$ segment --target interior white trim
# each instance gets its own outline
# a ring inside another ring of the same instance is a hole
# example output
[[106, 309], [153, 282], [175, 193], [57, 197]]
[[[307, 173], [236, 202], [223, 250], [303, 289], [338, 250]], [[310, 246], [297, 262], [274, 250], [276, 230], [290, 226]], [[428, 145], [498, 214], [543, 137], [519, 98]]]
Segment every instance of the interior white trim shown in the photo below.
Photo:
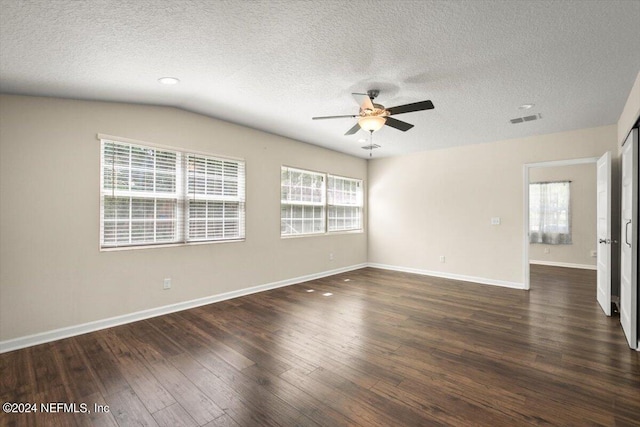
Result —
[[570, 159], [549, 161], [541, 162], [530, 163], [524, 164], [530, 168], [535, 167], [551, 167], [566, 166], [583, 164], [596, 163], [599, 159], [599, 157], [591, 157], [587, 158]]
[[158, 143], [118, 136], [101, 133], [97, 133], [96, 137], [98, 141], [106, 140], [127, 143], [135, 145], [140, 145], [160, 149], [178, 151], [191, 154], [211, 156], [227, 160], [232, 160], [246, 162], [245, 158], [235, 157], [203, 151], [187, 149], [182, 146], [158, 144]]
[[562, 267], [580, 269], [597, 270], [597, 266], [595, 265], [580, 264], [574, 263], [557, 262], [553, 261], [535, 260], [529, 260], [530, 265], [531, 264]]
[[481, 284], [497, 286], [518, 289], [524, 289], [524, 284], [522, 283], [499, 280], [485, 278], [481, 277], [456, 274], [436, 271], [426, 270], [408, 267], [374, 263], [368, 263], [368, 267], [377, 268], [388, 270], [411, 273], [416, 274], [463, 281]]
[[3, 353], [74, 336], [133, 322], [218, 302], [277, 288], [283, 287], [358, 269], [364, 268], [368, 265], [364, 263], [326, 271], [256, 286], [164, 306], [85, 323], [3, 341], [0, 341], [0, 353]]

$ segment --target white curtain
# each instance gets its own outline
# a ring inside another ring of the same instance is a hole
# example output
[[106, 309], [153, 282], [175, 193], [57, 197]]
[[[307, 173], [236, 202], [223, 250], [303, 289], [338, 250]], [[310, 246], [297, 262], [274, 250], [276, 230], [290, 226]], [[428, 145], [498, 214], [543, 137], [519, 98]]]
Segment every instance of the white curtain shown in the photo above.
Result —
[[530, 206], [530, 243], [538, 243], [558, 245], [561, 244], [571, 244], [571, 223], [570, 200], [570, 181], [562, 181], [560, 182], [543, 182], [531, 183], [529, 188], [530, 194], [529, 202]]

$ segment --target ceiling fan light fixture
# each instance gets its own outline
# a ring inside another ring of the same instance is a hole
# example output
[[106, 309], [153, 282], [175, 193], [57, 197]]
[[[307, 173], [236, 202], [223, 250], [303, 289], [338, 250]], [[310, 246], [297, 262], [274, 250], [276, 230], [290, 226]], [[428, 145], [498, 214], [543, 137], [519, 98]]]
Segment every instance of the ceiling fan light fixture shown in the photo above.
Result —
[[376, 116], [367, 116], [359, 118], [358, 123], [361, 128], [367, 131], [372, 132], [377, 131], [385, 125], [386, 121], [386, 117]]

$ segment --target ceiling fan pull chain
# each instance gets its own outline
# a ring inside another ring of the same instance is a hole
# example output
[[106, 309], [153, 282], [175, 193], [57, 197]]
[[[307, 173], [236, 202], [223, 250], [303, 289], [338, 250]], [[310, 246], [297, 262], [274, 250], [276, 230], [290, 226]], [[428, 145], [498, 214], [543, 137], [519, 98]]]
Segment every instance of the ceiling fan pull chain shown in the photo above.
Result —
[[370, 158], [372, 158], [373, 142], [372, 140], [373, 136], [373, 130], [370, 130], [370, 143], [369, 147], [370, 151]]

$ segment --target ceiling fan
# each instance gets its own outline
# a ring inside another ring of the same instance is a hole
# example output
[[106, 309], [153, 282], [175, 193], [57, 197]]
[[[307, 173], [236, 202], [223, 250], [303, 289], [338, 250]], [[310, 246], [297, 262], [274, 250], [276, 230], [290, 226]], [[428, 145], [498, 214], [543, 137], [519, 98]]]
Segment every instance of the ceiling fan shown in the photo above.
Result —
[[363, 129], [372, 133], [386, 125], [405, 132], [415, 126], [389, 116], [418, 111], [429, 110], [434, 108], [433, 103], [429, 100], [387, 108], [380, 104], [372, 102], [379, 95], [379, 90], [369, 90], [366, 94], [360, 93], [352, 93], [360, 108], [358, 115], [346, 115], [332, 116], [312, 117], [313, 120], [331, 119], [340, 118], [358, 118], [358, 122], [344, 134], [349, 135], [355, 134], [358, 130]]

